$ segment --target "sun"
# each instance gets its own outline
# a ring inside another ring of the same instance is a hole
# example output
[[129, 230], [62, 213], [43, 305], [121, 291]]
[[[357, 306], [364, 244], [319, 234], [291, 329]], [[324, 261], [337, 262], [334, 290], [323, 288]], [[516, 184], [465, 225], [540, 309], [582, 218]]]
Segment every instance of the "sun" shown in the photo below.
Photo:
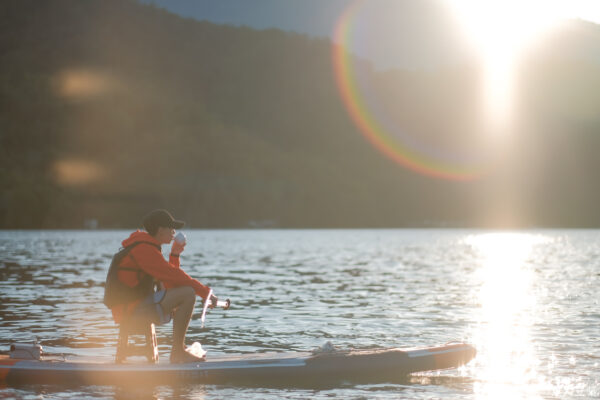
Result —
[[518, 50], [555, 23], [560, 13], [556, 3], [550, 0], [448, 0], [458, 14], [462, 23], [471, 37], [485, 54], [506, 53]]
[[561, 13], [555, 1], [551, 0], [447, 0], [457, 17], [470, 43], [482, 60], [485, 70], [485, 80], [484, 84], [486, 103], [485, 111], [489, 121], [498, 124], [506, 123], [510, 116], [514, 81], [513, 75], [517, 62], [527, 49], [553, 27], [557, 24]]

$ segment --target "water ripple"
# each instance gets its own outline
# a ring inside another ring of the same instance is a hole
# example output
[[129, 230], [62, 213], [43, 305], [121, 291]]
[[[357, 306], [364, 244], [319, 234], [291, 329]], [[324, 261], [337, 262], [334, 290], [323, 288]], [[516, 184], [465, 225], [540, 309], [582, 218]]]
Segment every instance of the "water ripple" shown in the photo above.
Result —
[[[410, 377], [404, 385], [349, 385], [316, 392], [308, 391], [192, 385], [130, 389], [100, 388], [68, 389], [43, 386], [7, 390], [8, 397], [37, 398], [43, 392], [54, 398], [128, 398], [139, 395], [151, 398], [321, 398], [329, 397], [352, 398], [489, 398], [506, 393], [506, 398], [523, 397], [569, 398], [598, 396], [600, 384], [600, 345], [597, 340], [600, 273], [600, 231], [546, 231], [518, 233], [517, 240], [530, 240], [532, 244], [515, 269], [509, 257], [497, 272], [488, 266], [485, 251], [494, 252], [479, 239], [490, 240], [489, 232], [452, 230], [359, 230], [291, 231], [188, 231], [188, 244], [182, 258], [182, 269], [212, 287], [218, 296], [232, 298], [231, 310], [210, 310], [204, 330], [200, 326], [200, 301], [190, 325], [188, 341], [201, 341], [211, 354], [309, 350], [329, 340], [340, 348], [367, 348], [421, 346], [459, 340], [480, 343], [478, 358], [462, 369]], [[78, 232], [74, 231], [4, 231], [0, 233], [0, 350], [7, 349], [11, 342], [39, 340], [47, 352], [75, 356], [99, 356], [109, 360], [113, 358], [117, 332], [109, 312], [101, 303], [106, 270], [111, 258], [129, 232], [121, 231]], [[168, 357], [171, 326], [157, 327], [161, 357]], [[498, 368], [506, 365], [516, 370], [523, 366], [522, 378], [493, 371], [492, 359]], [[519, 278], [499, 288], [491, 284], [506, 278], [510, 273]], [[506, 347], [504, 353], [495, 354], [491, 342]], [[491, 341], [505, 329], [513, 336]], [[519, 294], [522, 304], [512, 301]], [[497, 234], [492, 240], [507, 238]]]

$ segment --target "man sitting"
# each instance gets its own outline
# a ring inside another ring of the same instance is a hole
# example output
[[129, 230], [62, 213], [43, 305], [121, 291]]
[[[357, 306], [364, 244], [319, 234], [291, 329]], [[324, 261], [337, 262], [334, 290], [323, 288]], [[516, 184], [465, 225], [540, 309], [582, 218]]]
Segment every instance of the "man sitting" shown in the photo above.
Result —
[[[143, 219], [144, 231], [137, 230], [121, 243], [124, 248], [131, 248], [118, 264], [117, 275], [119, 281], [123, 283], [122, 287], [134, 293], [135, 300], [113, 306], [111, 309], [115, 322], [148, 323], [163, 324], [173, 320], [173, 341], [170, 359], [171, 363], [181, 363], [203, 361], [205, 360], [186, 351], [185, 337], [195, 304], [196, 295], [201, 296], [204, 300], [216, 305], [217, 297], [207, 298], [211, 289], [184, 272], [180, 267], [180, 255], [186, 244], [174, 241], [175, 230], [183, 227], [185, 222], [175, 220], [167, 210], [154, 210]], [[173, 242], [168, 262], [162, 255], [161, 245]], [[155, 283], [159, 283], [158, 291], [155, 288]]]

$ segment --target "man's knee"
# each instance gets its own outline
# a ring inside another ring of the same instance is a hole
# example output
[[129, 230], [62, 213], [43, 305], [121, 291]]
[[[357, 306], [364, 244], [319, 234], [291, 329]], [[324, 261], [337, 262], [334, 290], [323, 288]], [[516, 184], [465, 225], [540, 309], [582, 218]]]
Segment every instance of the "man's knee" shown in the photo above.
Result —
[[192, 287], [188, 286], [181, 286], [167, 291], [167, 294], [171, 294], [176, 300], [177, 298], [177, 303], [184, 303], [195, 302], [196, 295], [195, 291]]
[[182, 297], [187, 301], [195, 302], [196, 296], [195, 290], [191, 287], [190, 286], [187, 286], [179, 288], [180, 289], [182, 293]]
[[195, 304], [196, 295], [195, 291], [192, 287], [188, 286], [187, 286], [168, 289], [164, 299], [161, 303], [161, 305], [166, 312], [173, 310], [181, 305], [186, 304]]

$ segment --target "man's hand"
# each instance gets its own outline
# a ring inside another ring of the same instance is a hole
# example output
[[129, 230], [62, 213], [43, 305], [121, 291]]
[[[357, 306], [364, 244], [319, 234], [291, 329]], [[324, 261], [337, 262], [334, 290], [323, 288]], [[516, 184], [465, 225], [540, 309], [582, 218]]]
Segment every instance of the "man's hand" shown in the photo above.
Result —
[[209, 301], [209, 308], [211, 308], [211, 309], [216, 307], [218, 300], [217, 296], [213, 295], [211, 295], [208, 301]]
[[183, 243], [177, 241], [173, 241], [171, 249], [171, 254], [177, 256], [179, 256], [184, 249], [186, 244], [185, 242]]

